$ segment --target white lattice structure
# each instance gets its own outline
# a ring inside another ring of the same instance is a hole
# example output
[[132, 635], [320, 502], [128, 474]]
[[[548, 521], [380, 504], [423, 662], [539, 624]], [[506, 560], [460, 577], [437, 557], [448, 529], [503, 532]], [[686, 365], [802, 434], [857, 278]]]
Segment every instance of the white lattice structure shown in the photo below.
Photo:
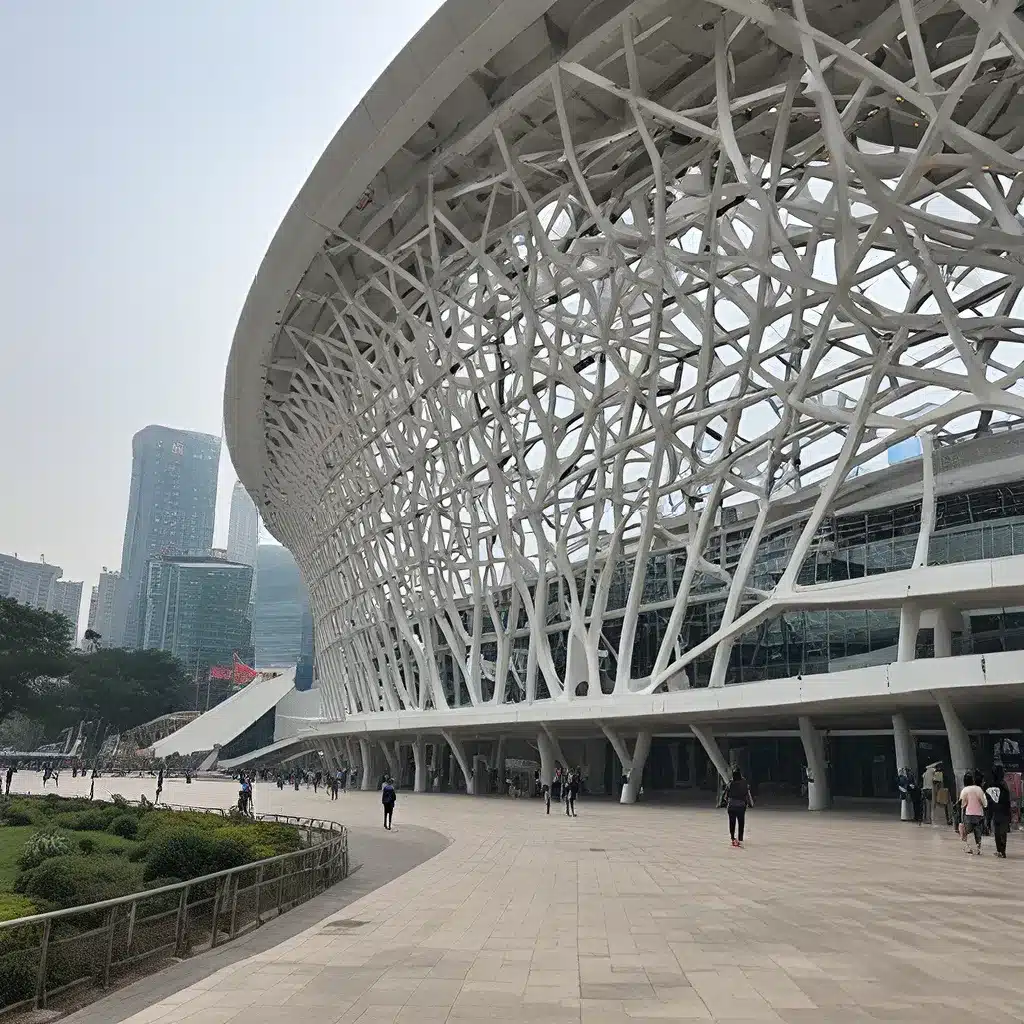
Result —
[[[733, 640], [781, 608], [869, 601], [872, 584], [803, 586], [797, 578], [846, 492], [902, 441], [922, 445], [925, 506], [911, 572], [926, 566], [933, 515], [933, 456], [956, 468], [948, 446], [1017, 425], [1024, 410], [1024, 236], [1024, 27], [1012, 3], [934, 0], [636, 2], [451, 0], [407, 47], [340, 130], [281, 226], [247, 302], [233, 346], [224, 408], [234, 463], [270, 530], [295, 553], [311, 590], [325, 715], [334, 718], [389, 713], [498, 708], [637, 700], [690, 686], [697, 660], [710, 658], [709, 687], [726, 684]], [[637, 625], [658, 609], [657, 648], [637, 667]], [[712, 599], [718, 619], [696, 643], [687, 616]], [[786, 536], [767, 569], [765, 547]]]

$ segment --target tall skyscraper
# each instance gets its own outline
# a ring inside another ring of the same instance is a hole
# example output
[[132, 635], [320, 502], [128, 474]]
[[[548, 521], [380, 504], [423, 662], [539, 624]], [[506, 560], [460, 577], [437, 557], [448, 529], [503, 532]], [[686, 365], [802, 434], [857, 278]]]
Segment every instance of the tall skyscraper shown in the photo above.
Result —
[[206, 681], [211, 666], [231, 666], [234, 654], [249, 665], [252, 660], [252, 625], [249, 616], [249, 599], [253, 569], [248, 566], [213, 557], [157, 555], [147, 562], [141, 642], [142, 648], [167, 650], [178, 658], [188, 673]]
[[263, 544], [257, 548], [257, 574], [254, 631], [256, 662], [256, 668], [287, 667], [312, 658], [312, 621], [310, 613], [308, 592], [295, 560], [289, 551], [282, 546]]
[[98, 585], [93, 588], [93, 595], [90, 603], [88, 627], [101, 635], [103, 646], [112, 646], [118, 591], [121, 578], [121, 573], [104, 568], [100, 575]]
[[11, 555], [0, 555], [0, 597], [12, 598], [22, 604], [45, 610], [52, 610], [55, 584], [62, 575], [61, 567], [44, 562], [30, 562]]
[[83, 589], [83, 583], [79, 581], [56, 580], [54, 584], [51, 610], [62, 614], [71, 622], [73, 629], [73, 636], [77, 637]]
[[216, 436], [152, 425], [142, 429], [133, 437], [133, 464], [121, 568], [122, 584], [119, 588], [111, 646], [139, 647], [142, 642], [145, 590], [148, 561], [158, 555], [187, 555], [208, 556], [212, 545], [221, 440]]
[[255, 504], [241, 483], [236, 481], [232, 493], [227, 544], [227, 558], [232, 561], [255, 567], [257, 551], [259, 518]]
[[82, 593], [82, 583], [63, 580], [61, 567], [41, 561], [29, 562], [10, 555], [0, 555], [0, 597], [12, 598], [20, 603], [44, 610], [58, 612], [66, 616], [71, 622], [77, 635]]

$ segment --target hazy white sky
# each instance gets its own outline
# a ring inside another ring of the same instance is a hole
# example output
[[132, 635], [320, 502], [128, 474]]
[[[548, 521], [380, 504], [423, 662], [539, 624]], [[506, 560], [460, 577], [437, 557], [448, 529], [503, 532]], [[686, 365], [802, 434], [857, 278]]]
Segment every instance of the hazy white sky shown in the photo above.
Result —
[[[0, 0], [0, 290], [0, 421], [6, 441], [0, 461], [0, 551], [61, 564], [65, 578], [84, 580], [85, 603], [102, 565], [119, 566], [129, 483], [132, 434], [148, 423], [221, 433], [223, 374], [237, 315], [272, 233], [329, 139], [383, 68], [439, 4], [436, 0], [390, 0], [378, 4], [341, 0], [180, 0], [169, 3], [116, 0]], [[225, 449], [221, 470], [217, 537], [223, 542], [234, 475]]]

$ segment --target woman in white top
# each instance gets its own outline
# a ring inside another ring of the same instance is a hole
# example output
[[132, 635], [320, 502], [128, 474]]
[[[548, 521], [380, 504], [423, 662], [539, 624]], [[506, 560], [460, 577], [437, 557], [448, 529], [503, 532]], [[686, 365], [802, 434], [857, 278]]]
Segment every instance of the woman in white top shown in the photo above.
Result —
[[[981, 850], [982, 829], [984, 820], [984, 810], [988, 804], [988, 799], [983, 789], [975, 783], [973, 773], [966, 773], [964, 779], [964, 786], [960, 795], [960, 802], [963, 813], [965, 848], [968, 854], [973, 852], [980, 856]], [[969, 837], [973, 833], [976, 848], [972, 851]]]

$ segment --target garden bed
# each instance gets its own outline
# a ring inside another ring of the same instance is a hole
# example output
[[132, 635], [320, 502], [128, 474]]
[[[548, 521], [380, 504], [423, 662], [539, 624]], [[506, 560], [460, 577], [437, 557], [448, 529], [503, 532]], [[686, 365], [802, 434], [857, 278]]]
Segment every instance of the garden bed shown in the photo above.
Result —
[[13, 922], [0, 928], [0, 1013], [21, 1006], [40, 1006], [76, 988], [104, 989], [124, 975], [137, 972], [140, 961], [162, 962], [214, 945], [312, 895], [347, 871], [347, 845], [338, 826], [333, 842], [323, 842], [323, 831], [278, 821], [257, 821], [201, 811], [132, 806], [116, 798], [111, 804], [49, 795], [0, 801], [0, 920]]

